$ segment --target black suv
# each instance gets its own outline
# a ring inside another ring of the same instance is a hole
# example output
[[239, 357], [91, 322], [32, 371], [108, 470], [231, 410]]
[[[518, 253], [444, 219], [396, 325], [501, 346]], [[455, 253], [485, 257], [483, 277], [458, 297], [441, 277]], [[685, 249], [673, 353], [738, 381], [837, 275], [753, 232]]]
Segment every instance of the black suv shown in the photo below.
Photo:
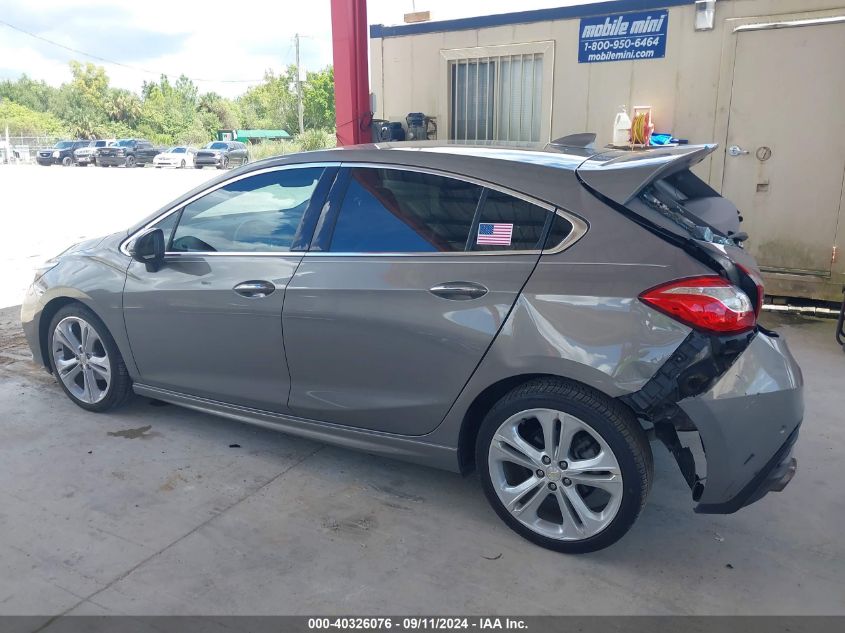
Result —
[[39, 165], [48, 166], [55, 164], [60, 164], [64, 166], [69, 166], [73, 164], [74, 160], [74, 150], [83, 147], [87, 147], [90, 142], [89, 140], [65, 140], [58, 141], [52, 149], [39, 150], [36, 155], [36, 160]]
[[237, 141], [214, 141], [209, 143], [202, 149], [198, 151], [195, 157], [195, 168], [200, 169], [205, 166], [214, 166], [220, 169], [225, 169], [231, 166], [247, 164], [248, 160], [248, 152], [245, 144]]
[[127, 167], [143, 166], [148, 163], [152, 163], [155, 156], [163, 151], [163, 148], [154, 146], [150, 141], [143, 139], [121, 139], [112, 145], [99, 149], [97, 156], [97, 164], [104, 167], [125, 165]]

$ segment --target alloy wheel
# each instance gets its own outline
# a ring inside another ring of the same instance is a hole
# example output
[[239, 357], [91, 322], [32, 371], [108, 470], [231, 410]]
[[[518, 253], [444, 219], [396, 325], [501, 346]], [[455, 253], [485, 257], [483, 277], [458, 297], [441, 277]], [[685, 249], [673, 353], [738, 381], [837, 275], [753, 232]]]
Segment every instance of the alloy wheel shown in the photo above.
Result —
[[72, 396], [85, 404], [94, 404], [106, 397], [112, 378], [111, 362], [100, 335], [90, 323], [79, 317], [69, 315], [57, 324], [52, 337], [52, 354], [57, 375]]
[[598, 432], [585, 422], [574, 416], [558, 410], [541, 408], [522, 411], [508, 418], [495, 432], [488, 451], [488, 467], [493, 486], [500, 501], [511, 515], [534, 532], [551, 539], [573, 541], [590, 538], [605, 529], [616, 516], [622, 501], [623, 485], [620, 465], [611, 448]]

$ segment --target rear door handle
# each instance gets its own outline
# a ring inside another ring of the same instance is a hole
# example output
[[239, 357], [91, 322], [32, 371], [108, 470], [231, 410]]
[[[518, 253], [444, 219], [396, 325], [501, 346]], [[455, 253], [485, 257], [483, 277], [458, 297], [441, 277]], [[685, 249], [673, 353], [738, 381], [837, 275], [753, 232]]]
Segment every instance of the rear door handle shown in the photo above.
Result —
[[276, 288], [271, 282], [262, 280], [250, 280], [238, 284], [232, 289], [238, 294], [246, 297], [255, 298], [263, 298], [273, 293]]
[[435, 285], [428, 291], [441, 298], [452, 300], [470, 300], [482, 297], [487, 294], [488, 290], [485, 286], [472, 282], [448, 282]]

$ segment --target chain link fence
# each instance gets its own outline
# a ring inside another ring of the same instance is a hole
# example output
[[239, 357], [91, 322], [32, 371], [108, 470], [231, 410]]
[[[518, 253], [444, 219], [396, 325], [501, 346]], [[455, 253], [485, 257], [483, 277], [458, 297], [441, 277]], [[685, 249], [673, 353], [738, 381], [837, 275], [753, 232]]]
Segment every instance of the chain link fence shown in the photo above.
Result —
[[38, 136], [12, 135], [11, 133], [7, 138], [0, 130], [0, 164], [29, 163], [35, 162], [35, 158], [38, 150], [43, 149], [52, 148], [61, 137], [44, 135]]

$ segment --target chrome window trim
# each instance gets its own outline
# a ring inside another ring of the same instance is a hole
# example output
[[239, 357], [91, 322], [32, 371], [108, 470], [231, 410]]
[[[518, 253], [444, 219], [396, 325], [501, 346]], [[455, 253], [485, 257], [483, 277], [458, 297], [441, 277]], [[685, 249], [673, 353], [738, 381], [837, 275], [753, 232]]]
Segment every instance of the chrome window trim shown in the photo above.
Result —
[[[323, 167], [340, 167], [341, 162], [314, 162], [312, 163], [298, 163], [274, 166], [250, 171], [233, 177], [218, 183], [193, 196], [187, 200], [166, 210], [122, 241], [119, 248], [120, 252], [131, 257], [127, 247], [130, 242], [135, 239], [142, 233], [167, 217], [179, 211], [184, 207], [218, 189], [246, 178], [262, 174], [289, 169]], [[262, 256], [283, 255], [293, 253], [298, 254], [302, 251], [262, 251], [226, 252], [214, 251], [210, 252], [200, 251], [165, 251], [165, 257], [175, 255], [227, 256], [258, 255]]]
[[508, 256], [550, 254], [556, 254], [568, 248], [580, 239], [587, 231], [589, 227], [588, 223], [580, 217], [553, 205], [523, 193], [473, 177], [431, 168], [370, 162], [341, 162], [341, 168], [377, 168], [424, 173], [467, 182], [517, 198], [556, 214], [570, 222], [573, 227], [568, 236], [552, 249], [539, 249], [496, 251], [457, 251], [435, 252], [352, 252], [310, 251], [304, 253], [306, 257], [455, 257], [480, 256]]

